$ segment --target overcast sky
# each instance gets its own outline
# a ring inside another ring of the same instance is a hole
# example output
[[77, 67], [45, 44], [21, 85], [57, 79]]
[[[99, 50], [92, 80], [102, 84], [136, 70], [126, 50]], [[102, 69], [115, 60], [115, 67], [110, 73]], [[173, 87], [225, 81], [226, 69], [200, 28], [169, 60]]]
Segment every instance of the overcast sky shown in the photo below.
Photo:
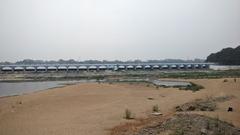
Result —
[[55, 60], [62, 59], [69, 59], [84, 60], [88, 59], [109, 60], [119, 60], [140, 59], [144, 60], [153, 59], [178, 58], [183, 59], [206, 58], [209, 53], [217, 51], [225, 47], [235, 47], [240, 44], [240, 0], [0, 0], [0, 61], [15, 61], [28, 58], [35, 59]]

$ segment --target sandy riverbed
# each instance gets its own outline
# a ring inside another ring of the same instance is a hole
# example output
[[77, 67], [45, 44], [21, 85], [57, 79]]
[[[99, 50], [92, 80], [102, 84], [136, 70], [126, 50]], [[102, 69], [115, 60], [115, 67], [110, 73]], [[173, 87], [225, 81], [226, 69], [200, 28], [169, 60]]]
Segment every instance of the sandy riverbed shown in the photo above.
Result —
[[[240, 127], [240, 79], [238, 79], [236, 84], [231, 78], [228, 82], [223, 83], [223, 79], [204, 79], [200, 80], [190, 80], [205, 87], [203, 90], [193, 93], [190, 91], [182, 91], [172, 88], [161, 88], [157, 89], [153, 87], [146, 87], [146, 85], [140, 84], [112, 84], [102, 83], [104, 84], [92, 83], [80, 84], [38, 92], [26, 95], [11, 97], [0, 98], [0, 135], [104, 135], [108, 134], [111, 128], [127, 121], [123, 119], [124, 112], [127, 107], [134, 113], [137, 118], [141, 117], [145, 117], [151, 112], [152, 106], [158, 104], [160, 109], [163, 114], [172, 113], [174, 107], [193, 100], [197, 98], [205, 98], [209, 96], [218, 96], [233, 95], [236, 97], [227, 102], [219, 103], [218, 108], [215, 112], [207, 113], [203, 114], [214, 117], [217, 116], [221, 119], [232, 123], [236, 126]], [[226, 112], [227, 106], [231, 106], [234, 108], [234, 112]], [[155, 100], [150, 100], [147, 98], [152, 98]]]

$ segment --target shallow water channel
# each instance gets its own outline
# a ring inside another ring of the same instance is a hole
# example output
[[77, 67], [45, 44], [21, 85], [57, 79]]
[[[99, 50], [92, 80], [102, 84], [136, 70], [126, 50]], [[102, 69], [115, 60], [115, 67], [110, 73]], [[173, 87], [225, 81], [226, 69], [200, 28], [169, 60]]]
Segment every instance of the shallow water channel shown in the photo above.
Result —
[[50, 89], [51, 88], [62, 87], [66, 85], [84, 82], [91, 82], [91, 80], [88, 81], [84, 80], [80, 80], [82, 81], [50, 81], [32, 82], [0, 82], [0, 97], [8, 96], [19, 95], [23, 94], [30, 93], [42, 90]]
[[182, 81], [168, 80], [153, 80], [152, 83], [159, 86], [173, 87], [176, 86], [183, 87], [191, 85], [191, 83], [189, 82]]
[[[9, 96], [27, 94], [25, 93], [30, 93], [42, 90], [46, 90], [52, 88], [58, 87], [62, 87], [66, 85], [78, 83], [95, 82], [97, 81], [95, 80], [79, 80], [77, 81], [50, 81], [32, 82], [0, 82], [0, 97]], [[151, 80], [153, 81], [147, 80], [143, 80], [154, 84], [156, 84], [154, 85], [173, 87], [174, 86], [183, 86], [192, 85], [188, 82], [179, 81], [167, 80]], [[139, 81], [143, 81], [138, 79], [139, 80], [131, 80], [137, 82]]]

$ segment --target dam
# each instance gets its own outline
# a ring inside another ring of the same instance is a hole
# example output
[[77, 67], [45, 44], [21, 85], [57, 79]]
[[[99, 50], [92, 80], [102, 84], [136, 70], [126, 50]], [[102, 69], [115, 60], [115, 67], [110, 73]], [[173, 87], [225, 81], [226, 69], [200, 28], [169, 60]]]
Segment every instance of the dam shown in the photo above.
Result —
[[5, 73], [26, 72], [68, 72], [73, 71], [71, 72], [88, 71], [106, 71], [108, 70], [113, 71], [117, 71], [138, 70], [200, 70], [209, 69], [210, 63], [143, 63], [137, 64], [133, 63], [130, 63], [126, 64], [46, 64], [26, 65], [0, 65], [0, 73]]

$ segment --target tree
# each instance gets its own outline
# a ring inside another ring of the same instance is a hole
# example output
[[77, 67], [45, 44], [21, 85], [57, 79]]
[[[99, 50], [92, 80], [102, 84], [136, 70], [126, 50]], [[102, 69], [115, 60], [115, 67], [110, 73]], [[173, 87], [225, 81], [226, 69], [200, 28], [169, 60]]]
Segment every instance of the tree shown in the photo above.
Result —
[[206, 61], [208, 62], [212, 62], [225, 65], [240, 65], [240, 46], [239, 46], [235, 48], [225, 48], [220, 51], [216, 53], [213, 53], [208, 56]]

